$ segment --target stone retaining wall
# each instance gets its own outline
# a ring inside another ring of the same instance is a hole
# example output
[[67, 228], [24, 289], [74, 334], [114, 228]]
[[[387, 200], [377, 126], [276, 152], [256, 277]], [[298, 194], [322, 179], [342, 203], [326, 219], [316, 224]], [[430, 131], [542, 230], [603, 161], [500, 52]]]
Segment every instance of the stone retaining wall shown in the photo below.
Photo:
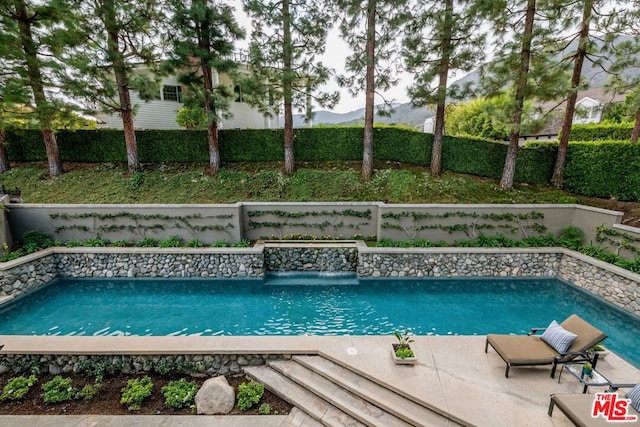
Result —
[[137, 373], [154, 372], [166, 374], [177, 369], [196, 375], [216, 376], [221, 375], [233, 375], [241, 373], [244, 367], [263, 365], [269, 360], [290, 359], [292, 355], [282, 354], [197, 354], [175, 355], [46, 355], [24, 354], [26, 355], [0, 355], [0, 375], [9, 372], [18, 373], [34, 371], [56, 375], [63, 373], [95, 373], [97, 369], [104, 369], [105, 373], [111, 374], [122, 373]]
[[264, 271], [263, 266], [263, 260], [261, 254], [251, 254], [207, 253], [203, 254], [187, 253], [182, 254], [150, 253], [84, 253], [82, 254], [58, 254], [56, 258], [56, 266], [60, 277], [98, 277], [102, 278], [123, 277], [157, 277], [178, 278], [182, 277], [207, 278], [222, 277], [226, 278], [261, 277]]
[[356, 271], [360, 277], [558, 277], [574, 284], [636, 316], [640, 316], [640, 276], [630, 272], [571, 251], [559, 248], [529, 249], [431, 248], [427, 249], [368, 248], [360, 241], [355, 248], [352, 244], [295, 246], [275, 245], [271, 247], [259, 245], [253, 248], [216, 250], [152, 249], [148, 250], [119, 248], [104, 250], [97, 253], [95, 248], [54, 248], [0, 265], [0, 303], [38, 288], [58, 277], [193, 277], [197, 278], [216, 277], [236, 278], [247, 277], [263, 277], [265, 271]]
[[4, 268], [0, 269], [0, 297], [16, 297], [36, 289], [58, 277], [66, 277], [81, 278], [85, 277], [100, 278], [166, 277], [223, 278], [263, 277], [264, 271], [264, 262], [261, 248], [226, 252], [221, 251], [200, 253], [186, 251], [182, 253], [155, 249], [145, 253], [138, 249], [127, 252], [126, 250], [111, 250], [100, 252], [98, 248], [78, 248], [75, 253], [68, 249], [52, 248], [4, 264]]
[[475, 277], [480, 276], [503, 277], [553, 277], [560, 264], [562, 253], [448, 253], [396, 251], [392, 252], [359, 254], [358, 275], [364, 277]]
[[585, 261], [586, 257], [576, 254], [572, 256], [565, 254], [562, 259], [558, 271], [558, 277], [563, 279], [573, 284], [630, 313], [640, 317], [640, 281], [631, 277], [637, 275], [617, 267], [595, 260]]
[[283, 247], [279, 246], [273, 247], [266, 246], [264, 253], [264, 267], [266, 271], [356, 271], [356, 267], [358, 262], [358, 253], [355, 246], [351, 247]]
[[18, 262], [14, 261], [6, 264], [16, 264], [15, 267], [10, 268], [0, 272], [0, 296], [10, 296], [17, 297], [34, 290], [50, 282], [58, 277], [58, 271], [54, 259], [55, 256], [53, 252], [41, 257], [30, 256], [31, 260], [26, 259], [20, 260], [25, 262]]

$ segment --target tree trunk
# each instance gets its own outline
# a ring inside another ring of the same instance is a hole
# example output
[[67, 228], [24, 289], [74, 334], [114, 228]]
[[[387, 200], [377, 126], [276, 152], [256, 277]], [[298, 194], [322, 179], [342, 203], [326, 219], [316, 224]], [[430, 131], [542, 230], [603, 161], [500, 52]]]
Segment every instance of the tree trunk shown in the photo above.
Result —
[[375, 46], [376, 0], [368, 0], [367, 13], [366, 59], [366, 71], [365, 102], [364, 133], [363, 151], [362, 174], [364, 180], [370, 180], [373, 172], [373, 129], [374, 113], [375, 91]]
[[0, 174], [9, 171], [11, 168], [8, 156], [7, 150], [6, 135], [5, 131], [1, 127], [2, 125], [0, 124]]
[[638, 140], [638, 138], [640, 134], [640, 109], [636, 112], [633, 130], [631, 136], [631, 143], [636, 144]]
[[210, 164], [209, 162], [211, 176], [217, 176], [220, 168], [219, 141], [218, 134], [218, 123], [214, 120], [209, 123], [207, 127], [208, 142], [210, 158]]
[[283, 85], [284, 111], [284, 149], [285, 171], [287, 175], [293, 174], [295, 170], [294, 151], [293, 119], [292, 106], [293, 91], [292, 88], [292, 72], [293, 74], [292, 64], [293, 54], [292, 50], [291, 19], [289, 0], [283, 0], [282, 4], [283, 24], [283, 77], [282, 81]]
[[439, 74], [439, 80], [437, 92], [437, 101], [431, 161], [430, 170], [432, 176], [440, 176], [442, 173], [442, 155], [443, 137], [445, 121], [445, 109], [447, 89], [447, 83], [450, 61], [453, 18], [453, 0], [445, 0], [445, 18], [442, 42], [442, 53]]
[[515, 174], [523, 109], [526, 92], [530, 63], [532, 38], [536, 7], [536, 0], [528, 0], [525, 21], [525, 27], [523, 35], [520, 65], [514, 99], [514, 111], [512, 116], [509, 145], [504, 165], [502, 177], [500, 183], [501, 188], [507, 190], [512, 190]]
[[[205, 59], [201, 59], [200, 66], [203, 75], [204, 91], [204, 106], [207, 117], [207, 132], [210, 162], [209, 163], [210, 174], [216, 177], [220, 169], [220, 160], [218, 130], [218, 124], [213, 103], [212, 96], [214, 88], [213, 85], [213, 71], [211, 67]], [[204, 30], [200, 24], [196, 24], [196, 32], [198, 39], [198, 45], [201, 50], [210, 53], [211, 49], [210, 40], [203, 34]]]
[[8, 157], [7, 146], [6, 133], [4, 129], [4, 123], [1, 111], [0, 114], [0, 174], [8, 171], [11, 169], [10, 162]]
[[26, 5], [24, 1], [18, 1], [16, 9], [16, 15], [18, 22], [20, 32], [20, 36], [25, 58], [29, 83], [33, 92], [34, 99], [36, 106], [36, 115], [38, 119], [43, 137], [49, 165], [49, 172], [52, 177], [60, 175], [64, 172], [55, 136], [52, 126], [52, 110], [47, 100], [44, 87], [37, 51], [37, 47], [32, 37], [30, 19], [27, 13]]
[[594, 0], [584, 0], [583, 14], [577, 50], [574, 61], [574, 67], [571, 82], [571, 91], [567, 100], [567, 104], [560, 136], [560, 139], [552, 179], [552, 184], [558, 188], [562, 188], [563, 184], [564, 172], [569, 140], [571, 134], [571, 130], [577, 97], [577, 91], [580, 81], [583, 64], [587, 53], [587, 47], [589, 35], [589, 28]]
[[128, 172], [133, 173], [141, 169], [139, 161], [133, 115], [133, 111], [129, 91], [128, 79], [125, 60], [119, 46], [119, 32], [118, 25], [116, 21], [116, 14], [115, 7], [112, 0], [104, 0], [104, 22], [107, 33], [107, 52], [109, 59], [113, 65], [116, 81], [120, 105], [120, 113], [123, 123], [124, 134], [127, 157]]

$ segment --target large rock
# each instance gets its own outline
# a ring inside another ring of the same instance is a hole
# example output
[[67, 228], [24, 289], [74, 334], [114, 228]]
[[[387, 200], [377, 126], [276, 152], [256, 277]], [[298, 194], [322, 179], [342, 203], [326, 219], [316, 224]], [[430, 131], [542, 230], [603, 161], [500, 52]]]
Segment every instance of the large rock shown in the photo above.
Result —
[[196, 394], [195, 399], [197, 414], [213, 415], [218, 414], [227, 414], [233, 409], [235, 402], [235, 395], [234, 390], [229, 384], [224, 376], [219, 376], [207, 380]]

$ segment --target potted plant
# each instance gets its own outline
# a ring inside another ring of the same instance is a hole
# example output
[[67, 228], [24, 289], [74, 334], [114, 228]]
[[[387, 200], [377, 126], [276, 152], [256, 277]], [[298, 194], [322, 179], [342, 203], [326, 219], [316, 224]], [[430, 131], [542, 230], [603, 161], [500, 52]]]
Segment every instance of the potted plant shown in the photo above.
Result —
[[598, 354], [598, 360], [604, 360], [609, 353], [610, 355], [610, 351], [608, 350], [603, 346], [599, 344], [598, 344], [594, 346], [589, 350], [589, 351], [594, 354]]
[[396, 331], [394, 334], [398, 341], [397, 343], [392, 344], [392, 353], [393, 359], [396, 364], [415, 364], [417, 360], [414, 351], [410, 348], [410, 343], [414, 342], [410, 335], [409, 331], [404, 331], [402, 334]]
[[591, 377], [593, 370], [592, 365], [589, 363], [587, 363], [583, 365], [582, 370], [581, 378], [587, 377]]

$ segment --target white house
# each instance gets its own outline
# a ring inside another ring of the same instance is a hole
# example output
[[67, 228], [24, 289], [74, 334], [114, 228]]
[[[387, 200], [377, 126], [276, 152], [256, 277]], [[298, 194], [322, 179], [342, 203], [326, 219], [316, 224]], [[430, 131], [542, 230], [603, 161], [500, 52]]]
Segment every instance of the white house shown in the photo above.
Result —
[[[136, 91], [130, 90], [131, 101], [136, 112], [134, 122], [136, 129], [182, 129], [176, 122], [176, 114], [183, 106], [182, 99], [183, 89], [179, 83], [176, 76], [170, 76], [162, 79], [161, 87], [157, 99], [146, 101], [142, 100]], [[233, 116], [229, 119], [223, 120], [218, 123], [220, 129], [247, 128], [272, 128], [279, 127], [278, 117], [269, 118], [242, 100], [242, 88], [235, 84], [234, 89], [236, 96], [230, 107], [230, 111]], [[123, 129], [123, 124], [119, 114], [101, 115], [99, 128]], [[214, 71], [213, 76], [213, 85], [221, 84], [233, 85], [231, 78], [226, 74], [219, 74]]]
[[592, 123], [598, 123], [602, 120], [602, 115], [605, 104], [600, 101], [587, 96], [576, 102], [576, 111], [575, 111], [573, 123], [577, 124]]

